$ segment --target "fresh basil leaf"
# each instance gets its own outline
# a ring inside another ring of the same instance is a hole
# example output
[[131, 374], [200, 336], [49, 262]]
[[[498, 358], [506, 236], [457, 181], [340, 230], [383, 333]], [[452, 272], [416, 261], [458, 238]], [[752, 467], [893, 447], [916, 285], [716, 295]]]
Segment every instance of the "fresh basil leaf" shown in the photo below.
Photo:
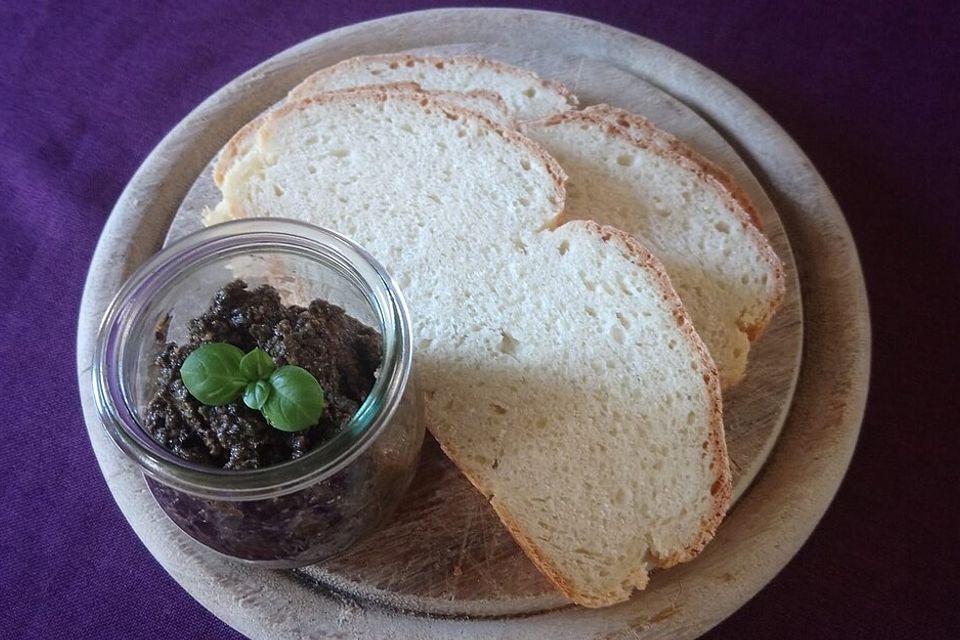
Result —
[[259, 380], [248, 383], [243, 394], [243, 402], [250, 408], [256, 410], [261, 410], [264, 405], [271, 394], [272, 388], [270, 384], [267, 380]]
[[261, 410], [264, 416], [273, 427], [288, 432], [303, 430], [317, 424], [325, 406], [324, 392], [319, 383], [312, 374], [298, 366], [288, 365], [275, 370], [269, 379], [272, 390]]
[[272, 359], [266, 352], [259, 348], [256, 348], [243, 356], [240, 362], [240, 375], [250, 382], [267, 379], [276, 368]]
[[246, 384], [240, 373], [240, 362], [243, 357], [243, 350], [226, 343], [208, 343], [200, 346], [186, 358], [180, 370], [180, 376], [187, 389], [197, 400], [206, 405], [217, 406], [227, 404], [238, 397]]

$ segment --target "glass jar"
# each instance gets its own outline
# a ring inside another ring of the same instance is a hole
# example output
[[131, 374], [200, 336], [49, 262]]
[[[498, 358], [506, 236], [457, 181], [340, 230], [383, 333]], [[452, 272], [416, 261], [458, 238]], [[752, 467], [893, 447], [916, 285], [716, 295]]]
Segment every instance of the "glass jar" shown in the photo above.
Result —
[[[299, 222], [276, 219], [249, 219], [217, 225], [187, 236], [152, 257], [131, 276], [109, 306], [100, 328], [94, 359], [93, 380], [99, 415], [112, 440], [141, 468], [160, 507], [187, 534], [216, 551], [257, 565], [280, 568], [306, 565], [336, 553], [374, 529], [398, 504], [414, 473], [425, 432], [413, 378], [410, 323], [404, 301], [385, 270], [367, 252], [341, 235]], [[306, 305], [317, 297], [343, 307], [348, 314], [379, 331], [383, 339], [382, 362], [376, 381], [357, 413], [328, 441], [294, 461], [254, 470], [229, 470], [187, 462], [160, 446], [142, 426], [146, 407], [158, 389], [155, 360], [165, 340], [185, 344], [189, 321], [207, 309], [219, 288], [239, 277], [252, 287], [268, 283], [280, 291], [284, 304]]]

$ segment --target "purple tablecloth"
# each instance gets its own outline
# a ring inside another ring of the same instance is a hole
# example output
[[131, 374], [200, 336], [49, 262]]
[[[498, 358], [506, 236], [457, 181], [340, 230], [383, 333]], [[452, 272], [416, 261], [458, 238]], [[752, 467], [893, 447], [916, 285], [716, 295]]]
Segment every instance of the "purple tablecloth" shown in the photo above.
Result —
[[[856, 0], [794, 4], [757, 0], [730, 2], [642, 2], [528, 3], [537, 8], [576, 13], [651, 37], [695, 58], [735, 83], [779, 121], [809, 155], [841, 203], [860, 249], [872, 306], [875, 350], [872, 386], [864, 428], [853, 464], [830, 511], [802, 551], [765, 590], [710, 634], [710, 638], [960, 637], [960, 462], [957, 315], [960, 297], [960, 3]], [[0, 7], [0, 388], [7, 415], [0, 429], [0, 497], [0, 636], [18, 638], [235, 638], [239, 636], [193, 601], [153, 560], [126, 524], [99, 473], [81, 417], [74, 367], [75, 326], [84, 278], [100, 230], [125, 183], [163, 135], [205, 97], [249, 67], [310, 36], [349, 23], [432, 5], [382, 1], [373, 3], [209, 2], [48, 4], [7, 0]]]

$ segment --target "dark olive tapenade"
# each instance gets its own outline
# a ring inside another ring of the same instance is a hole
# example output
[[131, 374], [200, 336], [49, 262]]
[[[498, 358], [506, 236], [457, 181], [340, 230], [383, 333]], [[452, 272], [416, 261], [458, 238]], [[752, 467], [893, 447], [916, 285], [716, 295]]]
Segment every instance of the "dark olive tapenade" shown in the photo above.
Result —
[[[382, 360], [382, 338], [378, 332], [345, 313], [341, 307], [316, 299], [306, 307], [283, 305], [278, 291], [267, 284], [251, 290], [239, 278], [220, 289], [206, 312], [189, 322], [187, 344], [166, 343], [156, 361], [158, 389], [145, 414], [145, 428], [159, 444], [187, 461], [234, 470], [255, 469], [294, 460], [333, 437], [355, 413], [370, 392]], [[318, 425], [299, 432], [284, 432], [270, 426], [259, 411], [248, 408], [240, 399], [223, 406], [205, 406], [189, 394], [178, 373], [186, 357], [204, 342], [227, 342], [246, 352], [258, 347], [270, 355], [276, 366], [295, 365], [310, 371], [325, 391], [326, 407]], [[157, 339], [166, 342], [165, 328], [159, 328]]]

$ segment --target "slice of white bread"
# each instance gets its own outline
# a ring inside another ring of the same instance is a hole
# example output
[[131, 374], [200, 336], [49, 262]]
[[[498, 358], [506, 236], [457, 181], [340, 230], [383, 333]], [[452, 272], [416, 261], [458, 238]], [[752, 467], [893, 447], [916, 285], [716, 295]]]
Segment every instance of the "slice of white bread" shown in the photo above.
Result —
[[[433, 366], [440, 384], [433, 383], [427, 413], [431, 432], [472, 483], [482, 492], [528, 556], [574, 603], [601, 607], [627, 599], [635, 588], [644, 588], [653, 567], [667, 567], [693, 558], [711, 539], [730, 501], [731, 482], [722, 427], [719, 384], [713, 364], [659, 263], [628, 234], [588, 221], [575, 221], [534, 236], [521, 254], [495, 276], [510, 292], [471, 310], [469, 321], [481, 327], [482, 341], [435, 351]], [[430, 317], [445, 313], [437, 307]]]
[[418, 83], [425, 89], [454, 91], [491, 90], [499, 94], [518, 121], [543, 118], [577, 106], [577, 98], [561, 83], [543, 79], [532, 72], [503, 63], [475, 56], [418, 56], [406, 54], [387, 54], [351, 58], [314, 73], [291, 91], [288, 98], [296, 99], [331, 90], [366, 85], [411, 81]]
[[758, 229], [763, 230], [762, 222], [755, 208], [744, 190], [719, 166], [694, 150], [688, 145], [673, 135], [659, 128], [643, 116], [606, 104], [588, 106], [582, 111], [601, 117], [606, 122], [619, 128], [639, 144], [651, 146], [666, 152], [677, 154], [685, 157], [702, 171], [704, 179], [717, 182], [719, 189], [728, 191]]
[[753, 220], [755, 213], [743, 194], [731, 191], [716, 169], [678, 141], [640, 119], [628, 119], [625, 114], [604, 106], [581, 111], [573, 111], [522, 125], [520, 130], [538, 142], [559, 161], [569, 176], [564, 220], [589, 219], [614, 226], [634, 235], [663, 262], [701, 337], [707, 345], [719, 369], [722, 387], [730, 388], [744, 377], [751, 340], [755, 340], [767, 325], [785, 295], [783, 265]]
[[[388, 84], [351, 87], [336, 90], [336, 92], [347, 92], [377, 89], [415, 93], [442, 98], [446, 101], [477, 112], [497, 123], [512, 128], [514, 123], [513, 118], [502, 98], [495, 92], [486, 90], [456, 91], [426, 91], [416, 82], [398, 82]], [[214, 165], [213, 176], [216, 185], [221, 187], [224, 176], [232, 164], [252, 146], [254, 134], [264, 122], [271, 109], [249, 122], [236, 133], [227, 144]], [[302, 97], [309, 97], [304, 90]]]
[[440, 99], [389, 90], [323, 95], [291, 103], [270, 114], [256, 133], [254, 144], [225, 175], [217, 218], [263, 215], [300, 219], [337, 230], [355, 239], [388, 267], [403, 290], [411, 310], [419, 383], [426, 393], [428, 427], [452, 459], [487, 498], [532, 561], [574, 602], [600, 607], [626, 599], [635, 587], [644, 588], [650, 569], [691, 559], [713, 535], [729, 504], [731, 481], [723, 434], [719, 386], [715, 368], [657, 260], [626, 234], [582, 220], [555, 227], [564, 199], [562, 171], [541, 149], [520, 135]]

